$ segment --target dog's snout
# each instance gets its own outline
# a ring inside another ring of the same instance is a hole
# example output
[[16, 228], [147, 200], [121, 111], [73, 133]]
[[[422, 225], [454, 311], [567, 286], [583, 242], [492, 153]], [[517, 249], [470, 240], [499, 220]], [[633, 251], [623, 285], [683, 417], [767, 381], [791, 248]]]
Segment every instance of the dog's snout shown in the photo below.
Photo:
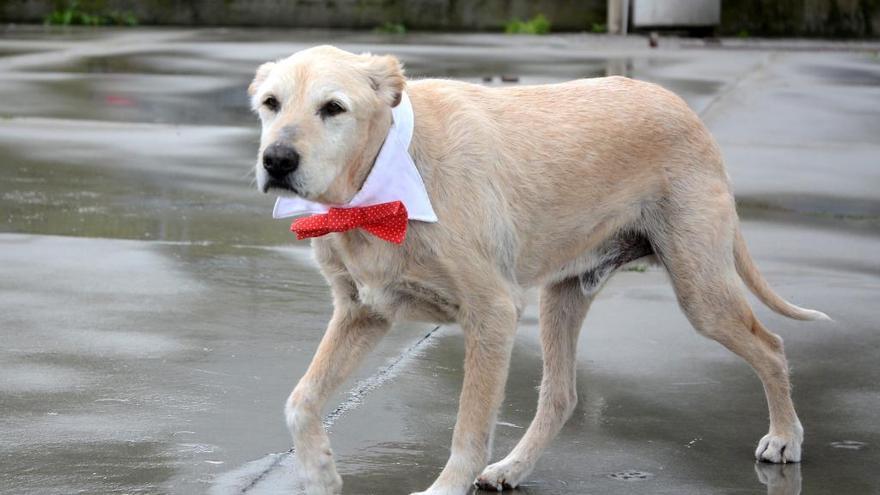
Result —
[[280, 144], [274, 144], [265, 150], [263, 154], [263, 165], [268, 174], [273, 178], [281, 180], [287, 177], [287, 175], [296, 170], [299, 164], [300, 157], [297, 151], [291, 146]]

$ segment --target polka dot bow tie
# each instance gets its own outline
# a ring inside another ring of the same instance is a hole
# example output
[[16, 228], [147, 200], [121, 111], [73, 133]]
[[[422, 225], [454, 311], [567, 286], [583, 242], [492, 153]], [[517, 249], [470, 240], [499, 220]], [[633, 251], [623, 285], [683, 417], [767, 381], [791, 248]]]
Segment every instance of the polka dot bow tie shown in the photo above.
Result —
[[291, 226], [291, 231], [295, 233], [298, 239], [302, 239], [322, 236], [332, 232], [343, 232], [358, 228], [364, 230], [381, 239], [397, 244], [401, 244], [405, 237], [408, 219], [407, 211], [404, 204], [400, 200], [386, 203], [362, 207], [344, 208], [330, 208], [327, 213], [314, 215], [295, 220]]

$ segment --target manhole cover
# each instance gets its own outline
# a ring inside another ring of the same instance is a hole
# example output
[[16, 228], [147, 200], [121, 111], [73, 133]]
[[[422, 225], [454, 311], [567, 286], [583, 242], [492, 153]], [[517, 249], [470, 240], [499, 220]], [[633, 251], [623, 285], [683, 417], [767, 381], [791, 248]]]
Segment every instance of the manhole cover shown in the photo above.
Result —
[[830, 444], [833, 448], [853, 450], [859, 450], [866, 446], [866, 443], [852, 440], [845, 440], [843, 441], [837, 441]]
[[608, 476], [611, 478], [623, 481], [636, 481], [645, 480], [649, 479], [653, 477], [653, 473], [644, 472], [636, 470], [626, 470], [618, 472], [612, 473]]

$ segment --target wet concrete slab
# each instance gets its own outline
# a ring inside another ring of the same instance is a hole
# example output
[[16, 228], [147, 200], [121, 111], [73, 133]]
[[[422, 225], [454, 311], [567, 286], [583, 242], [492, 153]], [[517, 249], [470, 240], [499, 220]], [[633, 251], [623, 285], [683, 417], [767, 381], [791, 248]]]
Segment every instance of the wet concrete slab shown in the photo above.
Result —
[[[284, 222], [270, 220], [271, 199], [252, 191], [250, 172], [259, 133], [243, 92], [257, 64], [313, 44], [334, 43], [351, 50], [396, 53], [413, 77], [452, 77], [476, 82], [511, 74], [523, 84], [619, 74], [657, 82], [679, 93], [709, 124], [722, 145], [751, 249], [768, 279], [787, 299], [831, 313], [834, 324], [807, 324], [785, 320], [756, 305], [761, 320], [784, 337], [793, 373], [794, 397], [806, 429], [805, 460], [801, 465], [754, 465], [751, 449], [767, 428], [761, 385], [744, 363], [690, 329], [661, 270], [619, 273], [594, 303], [579, 344], [579, 409], [518, 493], [880, 493], [877, 480], [880, 334], [875, 319], [880, 286], [880, 244], [879, 46], [786, 48], [763, 42], [726, 49], [666, 39], [659, 50], [649, 50], [644, 40], [575, 35], [540, 38], [481, 35], [416, 34], [398, 37], [356, 32], [208, 29], [54, 29], [19, 27], [0, 30], [0, 357], [0, 493], [294, 493], [297, 480], [280, 406], [313, 354], [330, 313], [330, 298], [305, 244], [292, 241]], [[401, 324], [330, 402], [328, 422], [347, 494], [404, 494], [426, 488], [445, 462], [460, 389], [463, 348], [459, 328]], [[534, 412], [540, 369], [536, 308], [532, 303], [521, 323], [493, 459], [501, 458], [518, 441]]]
[[[226, 243], [158, 242], [0, 233], [0, 261], [3, 265], [1, 326], [6, 340], [1, 359], [4, 373], [0, 385], [3, 439], [0, 443], [4, 477], [3, 489], [13, 493], [124, 492], [131, 493], [203, 493], [215, 475], [275, 450], [286, 450], [289, 445], [279, 413], [295, 377], [303, 374], [330, 310], [327, 289], [312, 265], [310, 254], [302, 247], [237, 246]], [[363, 378], [431, 329], [408, 324], [384, 343], [365, 365]]]

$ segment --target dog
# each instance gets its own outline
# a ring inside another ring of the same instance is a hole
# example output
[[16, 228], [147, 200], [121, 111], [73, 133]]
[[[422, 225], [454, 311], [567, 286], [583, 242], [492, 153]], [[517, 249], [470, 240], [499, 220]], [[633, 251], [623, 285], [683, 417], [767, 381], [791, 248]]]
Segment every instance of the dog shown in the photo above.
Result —
[[[408, 220], [403, 243], [389, 242], [358, 228], [312, 238], [313, 253], [332, 290], [334, 312], [313, 360], [286, 402], [285, 415], [294, 440], [298, 472], [307, 494], [337, 494], [342, 485], [320, 417], [327, 399], [397, 319], [460, 324], [465, 342], [464, 378], [449, 460], [425, 495], [461, 495], [475, 485], [492, 491], [513, 488], [522, 482], [576, 407], [575, 344], [589, 305], [610, 276], [622, 265], [648, 256], [667, 270], [681, 308], [697, 332], [724, 345], [751, 365], [763, 382], [770, 413], [769, 433], [759, 441], [756, 459], [777, 463], [800, 462], [803, 429], [792, 404], [787, 363], [781, 339], [758, 322], [746, 298], [745, 286], [776, 313], [800, 320], [829, 319], [825, 314], [788, 303], [771, 290], [750, 256], [740, 230], [734, 199], [719, 148], [700, 118], [676, 95], [654, 84], [615, 76], [547, 85], [490, 87], [449, 80], [406, 81], [401, 63], [392, 56], [356, 54], [323, 45], [259, 67], [248, 91], [263, 127], [256, 167], [257, 188], [263, 192], [304, 199], [318, 205], [347, 205], [363, 187], [393, 125], [392, 111], [407, 97], [415, 119], [408, 150], [436, 214], [436, 222]], [[540, 286], [540, 336], [543, 352], [543, 376], [536, 416], [521, 440], [505, 459], [488, 466], [494, 425], [502, 397], [525, 289]]]

